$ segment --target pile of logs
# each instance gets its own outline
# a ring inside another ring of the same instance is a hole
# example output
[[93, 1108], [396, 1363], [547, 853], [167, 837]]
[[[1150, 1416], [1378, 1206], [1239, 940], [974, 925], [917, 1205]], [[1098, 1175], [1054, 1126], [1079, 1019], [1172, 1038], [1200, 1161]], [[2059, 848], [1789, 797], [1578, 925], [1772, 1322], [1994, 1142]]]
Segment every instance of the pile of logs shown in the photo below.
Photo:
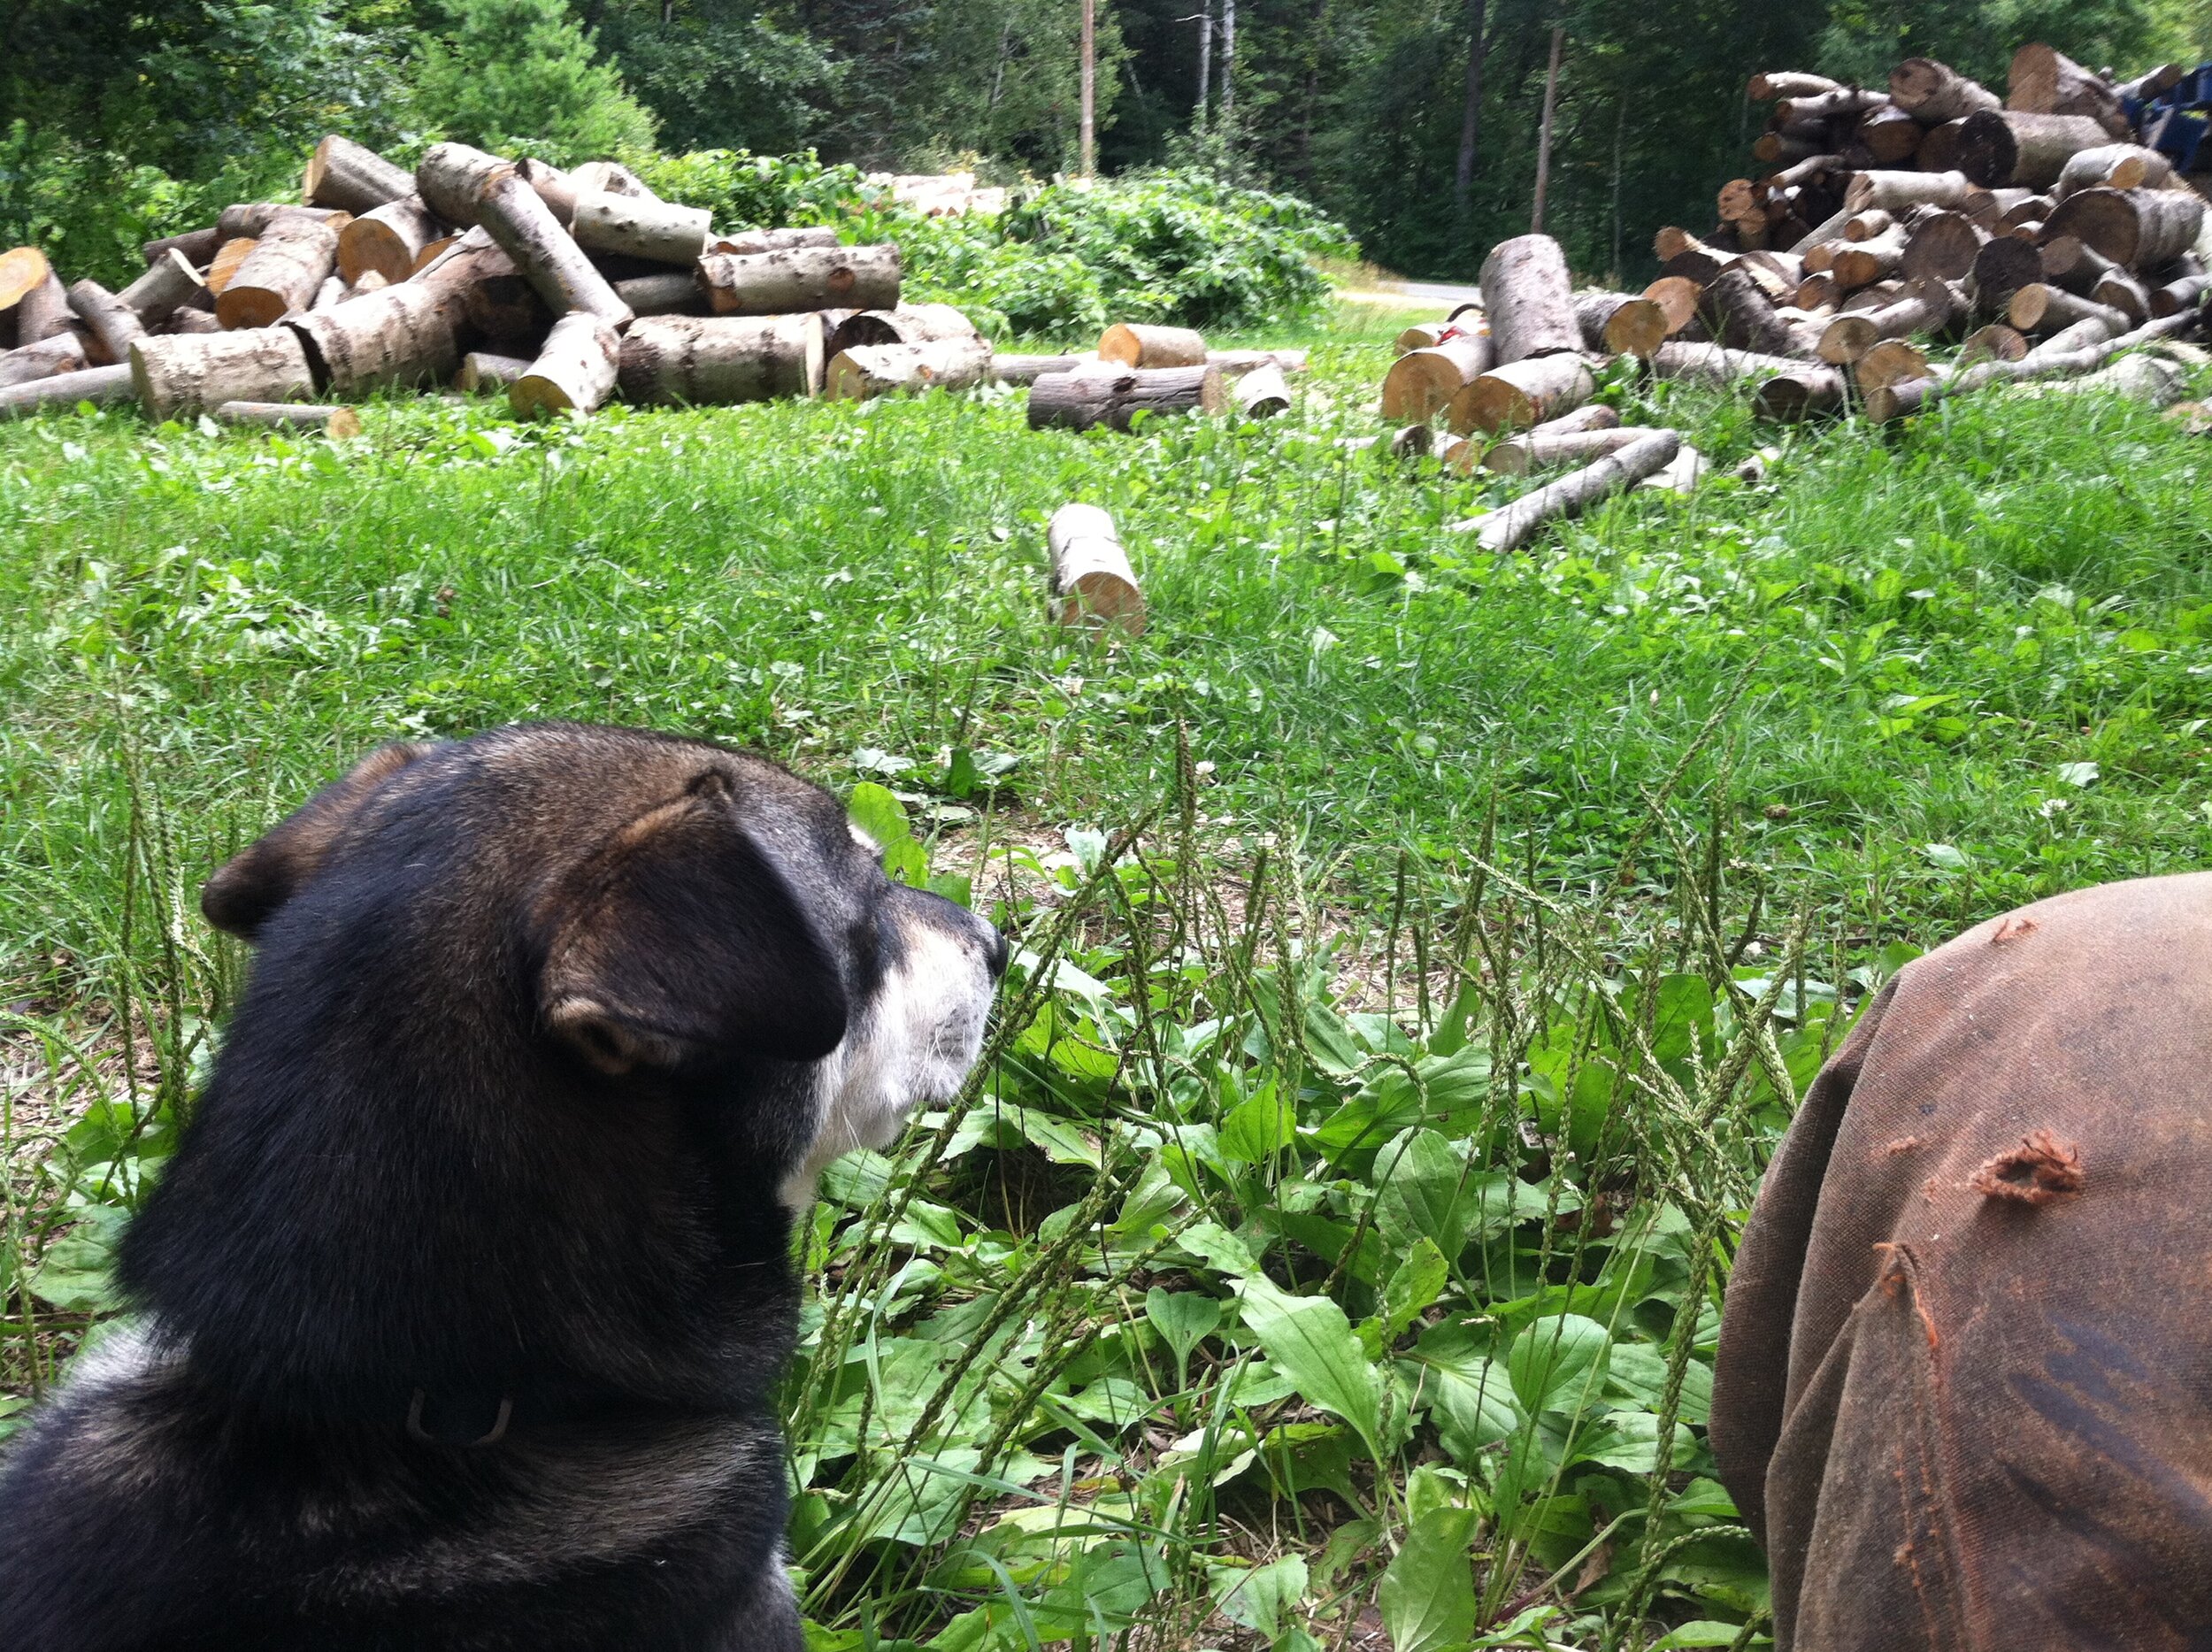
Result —
[[963, 311], [947, 304], [904, 304], [896, 245], [842, 246], [833, 227], [715, 230], [708, 210], [663, 200], [626, 167], [602, 161], [564, 172], [533, 159], [514, 163], [458, 143], [433, 146], [412, 172], [334, 134], [319, 143], [304, 172], [301, 203], [234, 204], [206, 228], [146, 244], [144, 273], [118, 292], [86, 280], [66, 286], [38, 248], [0, 254], [0, 415], [136, 400], [154, 420], [204, 416], [264, 426], [358, 431], [347, 404], [388, 389], [503, 390], [516, 416], [586, 415], [612, 397], [641, 405], [705, 405], [801, 396], [845, 399], [998, 382], [1031, 385], [1031, 425], [1127, 428], [1136, 411], [1233, 411], [1261, 418], [1288, 404], [1286, 373], [1303, 370], [1303, 352], [1208, 352], [1202, 337], [1179, 328], [1115, 327], [1090, 357], [998, 357]]

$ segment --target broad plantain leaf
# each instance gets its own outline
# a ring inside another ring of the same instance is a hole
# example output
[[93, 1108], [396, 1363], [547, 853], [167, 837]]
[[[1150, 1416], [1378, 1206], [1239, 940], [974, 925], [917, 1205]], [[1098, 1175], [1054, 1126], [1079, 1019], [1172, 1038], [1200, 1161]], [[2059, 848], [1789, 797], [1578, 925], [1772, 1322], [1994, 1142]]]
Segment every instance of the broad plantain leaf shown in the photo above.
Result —
[[1325, 1296], [1294, 1296], [1282, 1291], [1263, 1274], [1254, 1274], [1238, 1285], [1244, 1323], [1258, 1339], [1272, 1363], [1310, 1403], [1337, 1415], [1351, 1425], [1375, 1456], [1380, 1456], [1381, 1394], [1378, 1373], [1363, 1354], [1341, 1307]]
[[1475, 1601], [1469, 1549], [1476, 1518], [1473, 1510], [1448, 1507], [1431, 1510], [1412, 1523], [1402, 1549], [1385, 1571], [1379, 1591], [1379, 1610], [1394, 1652], [1429, 1652], [1470, 1641], [1474, 1629]]

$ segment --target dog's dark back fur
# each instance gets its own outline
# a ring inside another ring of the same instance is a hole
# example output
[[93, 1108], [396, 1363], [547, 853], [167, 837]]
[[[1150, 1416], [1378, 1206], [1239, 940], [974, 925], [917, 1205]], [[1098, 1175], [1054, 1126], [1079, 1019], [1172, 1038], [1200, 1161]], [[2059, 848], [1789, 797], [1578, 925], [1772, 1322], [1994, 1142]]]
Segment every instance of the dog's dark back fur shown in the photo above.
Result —
[[[819, 1061], [859, 1031], [919, 925], [935, 926], [997, 964], [996, 940], [965, 913], [885, 882], [833, 798], [769, 764], [688, 741], [548, 725], [441, 747], [385, 749], [224, 869], [204, 893], [210, 918], [255, 940], [260, 955], [215, 1072], [167, 1173], [125, 1240], [121, 1280], [150, 1331], [57, 1401], [0, 1478], [0, 1644], [12, 1652], [121, 1647], [779, 1648], [796, 1645], [796, 1618], [778, 1564], [785, 1491], [769, 1394], [791, 1349], [797, 1299], [784, 1188], [820, 1130]], [[480, 1448], [410, 1436], [410, 1411], [483, 1418], [511, 1405], [509, 1437]]]

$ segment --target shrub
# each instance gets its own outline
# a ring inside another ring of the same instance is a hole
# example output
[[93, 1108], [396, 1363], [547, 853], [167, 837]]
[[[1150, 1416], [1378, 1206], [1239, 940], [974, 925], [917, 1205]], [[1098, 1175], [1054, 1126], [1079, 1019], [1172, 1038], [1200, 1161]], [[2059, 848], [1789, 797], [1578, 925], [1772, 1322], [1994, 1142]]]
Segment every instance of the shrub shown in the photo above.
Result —
[[593, 40], [571, 19], [564, 0], [456, 0], [449, 26], [425, 46], [414, 76], [414, 105], [419, 117], [452, 138], [501, 153], [526, 153], [565, 164], [649, 148], [656, 134], [652, 116], [625, 88], [615, 69], [592, 61]]

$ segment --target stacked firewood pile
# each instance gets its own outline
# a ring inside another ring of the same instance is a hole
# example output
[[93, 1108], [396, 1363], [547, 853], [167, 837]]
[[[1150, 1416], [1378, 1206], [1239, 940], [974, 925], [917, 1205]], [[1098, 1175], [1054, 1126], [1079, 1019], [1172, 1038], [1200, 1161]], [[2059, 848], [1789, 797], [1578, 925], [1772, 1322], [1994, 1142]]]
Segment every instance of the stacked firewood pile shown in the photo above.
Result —
[[[1937, 61], [1915, 58], [1897, 65], [1885, 91], [1790, 72], [1755, 75], [1749, 92], [1775, 111], [1753, 154], [1776, 169], [1761, 179], [1734, 179], [1719, 191], [1720, 227], [1707, 240], [1671, 227], [1657, 237], [1663, 275], [1642, 295], [1667, 312], [1669, 342], [1652, 355], [1661, 374], [1755, 383], [1760, 411], [1782, 419], [1842, 411], [1856, 395], [1870, 415], [1885, 419], [1924, 405], [1934, 397], [2000, 380], [2088, 373], [2133, 344], [2189, 329], [2211, 283], [2203, 257], [2207, 204], [2159, 152], [2134, 142], [2133, 114], [2182, 73], [2171, 65], [2117, 85], [2039, 43], [2015, 54], [2006, 99]], [[1930, 355], [1936, 342], [1960, 346], [1949, 362]]]
[[350, 434], [359, 424], [344, 404], [390, 388], [504, 388], [516, 415], [587, 414], [614, 396], [636, 404], [703, 405], [808, 396], [863, 399], [894, 392], [1009, 382], [1032, 385], [1031, 425], [1127, 428], [1136, 410], [1272, 412], [1289, 401], [1284, 373], [1303, 368], [1303, 352], [1210, 352], [1199, 335], [1173, 328], [1115, 327], [1091, 357], [1000, 357], [954, 305], [904, 303], [896, 245], [843, 246], [832, 227], [716, 231], [708, 211], [664, 200], [619, 164], [595, 162], [567, 172], [450, 143], [434, 146], [412, 172], [334, 135], [320, 142], [306, 169], [300, 204], [239, 204], [204, 229], [146, 244], [144, 274], [114, 293], [88, 279], [66, 285], [37, 248], [0, 255], [0, 414], [136, 400], [153, 419], [209, 415], [226, 421]]

